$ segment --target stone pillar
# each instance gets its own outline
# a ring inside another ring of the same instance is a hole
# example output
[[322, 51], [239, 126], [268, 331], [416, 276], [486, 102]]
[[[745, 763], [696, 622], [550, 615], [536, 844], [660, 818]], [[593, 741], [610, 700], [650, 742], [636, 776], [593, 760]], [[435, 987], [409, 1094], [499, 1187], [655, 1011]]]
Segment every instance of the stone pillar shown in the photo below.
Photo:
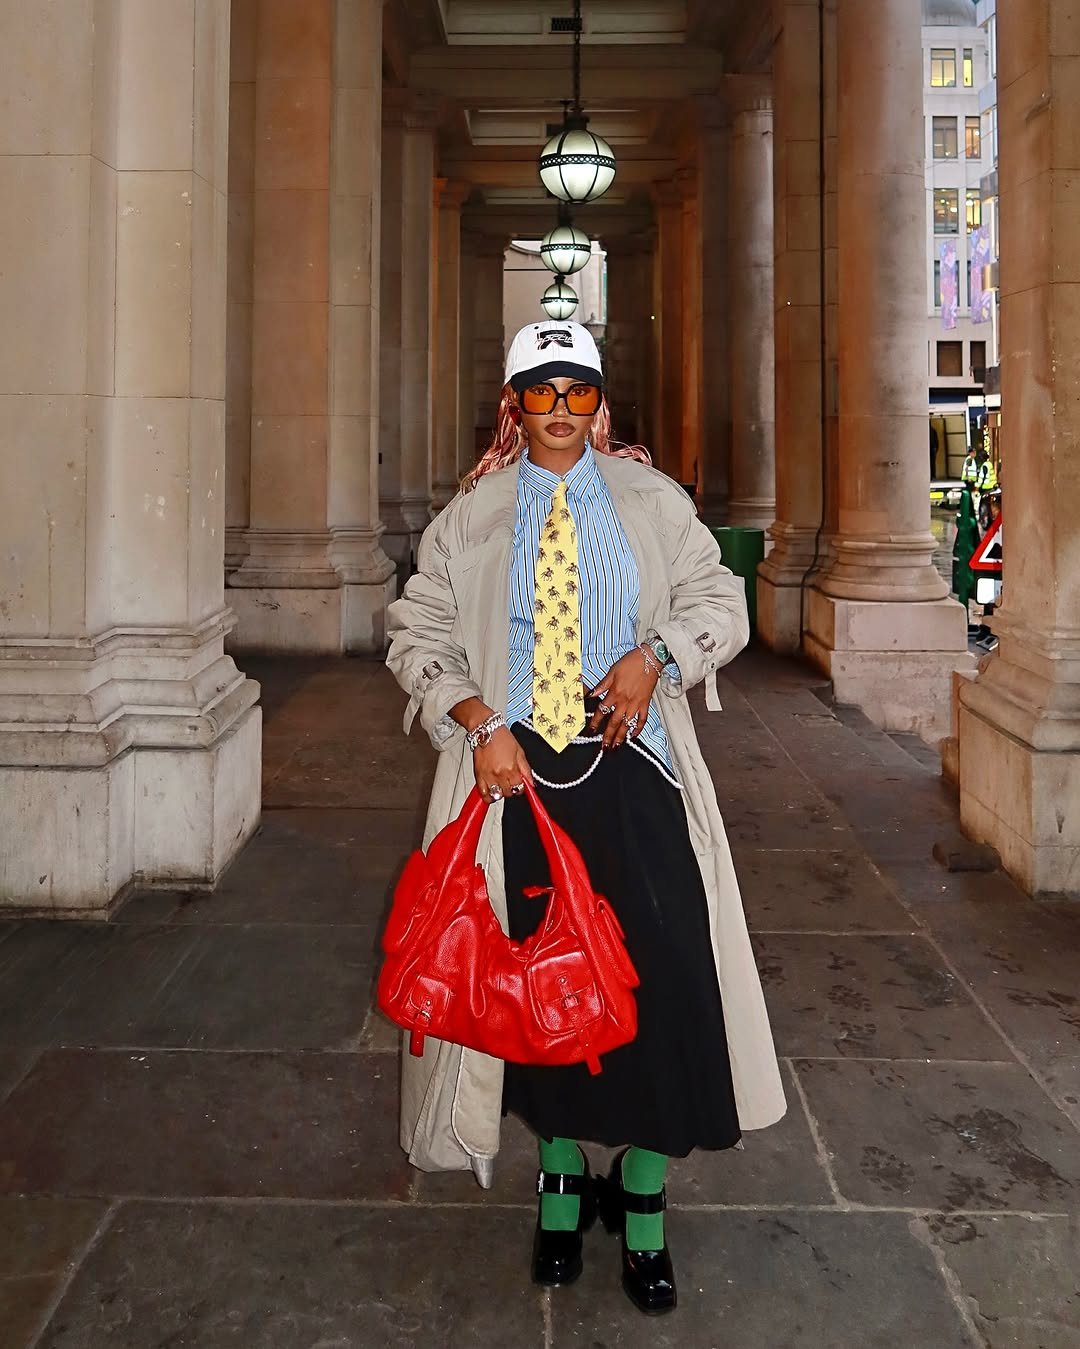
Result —
[[3, 255], [19, 261], [0, 275], [0, 310], [12, 320], [0, 349], [0, 387], [7, 411], [0, 434], [0, 536], [17, 569], [7, 577], [0, 613], [0, 906], [102, 916], [129, 884], [210, 887], [253, 830], [259, 819], [261, 730], [258, 690], [222, 651], [233, 621], [223, 593], [229, 7], [178, 0], [164, 8], [130, 0], [94, 7], [64, 1], [48, 6], [8, 5], [6, 38], [31, 73], [5, 116]]
[[460, 314], [460, 349], [462, 354], [459, 363], [458, 400], [457, 477], [459, 481], [473, 464], [475, 459], [474, 449], [480, 391], [475, 364], [477, 314], [476, 309], [476, 289], [479, 266], [478, 253], [485, 241], [479, 234], [463, 228], [461, 238], [461, 254], [460, 271], [462, 300]]
[[732, 450], [730, 524], [770, 529], [775, 520], [775, 389], [774, 356], [772, 104], [767, 98], [740, 109], [735, 116], [731, 141], [730, 287], [733, 340], [731, 351]]
[[684, 377], [683, 328], [683, 218], [682, 195], [675, 181], [667, 180], [654, 185], [657, 229], [656, 269], [654, 279], [658, 358], [655, 374], [656, 464], [670, 476], [681, 481], [682, 460]]
[[[384, 135], [383, 185], [397, 188], [396, 203], [383, 202], [383, 266], [382, 363], [381, 510], [387, 529], [383, 546], [399, 566], [409, 563], [430, 516], [431, 486], [431, 423], [433, 283], [432, 266], [433, 199], [436, 109], [412, 101], [400, 110], [389, 139]], [[385, 156], [395, 154], [397, 165], [387, 165]], [[397, 347], [386, 351], [387, 336]]]
[[699, 484], [701, 480], [702, 458], [703, 383], [702, 372], [703, 272], [701, 222], [698, 174], [696, 167], [680, 170], [676, 177], [682, 205], [682, 297], [681, 301], [682, 323], [683, 382], [681, 448], [679, 479], [686, 484]]
[[462, 367], [472, 368], [474, 395], [468, 441], [462, 448], [462, 460], [468, 468], [475, 462], [476, 437], [481, 436], [486, 443], [494, 429], [500, 391], [503, 386], [505, 368], [504, 301], [504, 278], [507, 241], [504, 237], [480, 236], [476, 241], [473, 266], [469, 282], [472, 292], [463, 284], [463, 309], [470, 309], [473, 319], [471, 335], [462, 329]]
[[[933, 562], [926, 435], [925, 307], [921, 291], [910, 279], [926, 274], [924, 193], [921, 30], [907, 0], [885, 0], [868, 10], [861, 0], [838, 0], [838, 79], [844, 94], [839, 110], [838, 227], [843, 263], [840, 269], [840, 394], [838, 528], [834, 559], [810, 596], [807, 652], [832, 679], [838, 701], [859, 704], [884, 729], [919, 732], [932, 741], [948, 734], [953, 670], [969, 667], [965, 609], [954, 600]], [[889, 221], [887, 229], [867, 229], [867, 221]]]
[[647, 389], [652, 377], [648, 350], [653, 328], [650, 275], [652, 264], [652, 239], [643, 235], [625, 235], [604, 238], [608, 272], [608, 313], [605, 354], [607, 393], [616, 438], [629, 443], [649, 444], [650, 438], [645, 424], [648, 408]]
[[247, 532], [250, 525], [250, 488], [252, 367], [255, 110], [257, 0], [232, 0], [229, 114], [227, 318], [226, 345], [226, 395], [225, 570], [228, 575], [241, 565], [247, 553]]
[[1008, 527], [1002, 602], [992, 621], [1000, 645], [975, 682], [962, 687], [959, 726], [961, 816], [969, 834], [996, 847], [1010, 873], [1032, 894], [1080, 894], [1080, 558], [1076, 520], [1080, 488], [1080, 399], [1077, 395], [1076, 353], [1080, 344], [1080, 218], [1075, 207], [1075, 185], [1080, 179], [1080, 52], [1074, 7], [1061, 0], [1011, 0], [998, 6], [1002, 347], [1003, 479]]
[[453, 498], [458, 486], [461, 316], [461, 208], [469, 193], [469, 185], [440, 178], [436, 180], [437, 199], [435, 371], [432, 408], [434, 453], [433, 466], [432, 513], [437, 513]]
[[702, 385], [701, 464], [699, 471], [699, 498], [702, 517], [712, 525], [727, 521], [730, 492], [730, 466], [732, 425], [730, 367], [732, 341], [729, 263], [729, 166], [730, 132], [727, 110], [720, 99], [705, 98], [698, 101], [698, 173], [702, 260], [701, 344]]
[[821, 254], [822, 171], [819, 0], [774, 0], [774, 22], [778, 31], [773, 50], [775, 441], [776, 520], [770, 531], [772, 547], [758, 574], [758, 634], [773, 651], [793, 654], [801, 649], [804, 613], [803, 587], [820, 554], [820, 542], [824, 532], [823, 490], [825, 443], [823, 409], [823, 274]]
[[250, 525], [245, 561], [230, 577], [231, 597], [240, 619], [237, 646], [310, 652], [374, 651], [383, 645], [383, 612], [393, 590], [393, 565], [380, 546], [377, 473], [381, 107], [381, 7], [376, 0], [312, 0], [300, 12], [285, 0], [258, 0], [255, 105], [253, 340]]

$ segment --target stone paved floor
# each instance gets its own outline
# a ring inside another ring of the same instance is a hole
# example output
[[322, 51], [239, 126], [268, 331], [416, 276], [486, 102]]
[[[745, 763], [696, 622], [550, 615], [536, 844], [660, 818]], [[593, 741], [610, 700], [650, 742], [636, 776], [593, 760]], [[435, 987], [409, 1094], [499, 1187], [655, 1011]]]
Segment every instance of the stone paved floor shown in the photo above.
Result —
[[394, 1039], [368, 1008], [379, 926], [398, 866], [416, 839], [433, 757], [421, 738], [400, 738], [401, 696], [375, 662], [260, 663], [266, 711], [265, 824], [215, 895], [137, 894], [107, 926], [10, 921], [0, 932], [0, 1347], [283, 1349], [425, 1346], [765, 1346], [1018, 1346], [1051, 1349], [1080, 1346], [1080, 910], [1025, 900], [1002, 875], [948, 875], [929, 859], [933, 842], [958, 838], [955, 807], [918, 744], [888, 739], [847, 709], [831, 710], [806, 672], [751, 652], [728, 671], [722, 716], [697, 716], [736, 854], [790, 1098], [787, 1118], [736, 1153], [694, 1157], [672, 1167], [669, 1230], [682, 1285], [678, 1314], [649, 1323], [628, 1308], [617, 1287], [617, 1245], [593, 1233], [581, 1284], [549, 1295], [528, 1285], [534, 1155], [520, 1129], [509, 1129], [495, 1189], [484, 1194], [467, 1177], [411, 1174], [396, 1147]]

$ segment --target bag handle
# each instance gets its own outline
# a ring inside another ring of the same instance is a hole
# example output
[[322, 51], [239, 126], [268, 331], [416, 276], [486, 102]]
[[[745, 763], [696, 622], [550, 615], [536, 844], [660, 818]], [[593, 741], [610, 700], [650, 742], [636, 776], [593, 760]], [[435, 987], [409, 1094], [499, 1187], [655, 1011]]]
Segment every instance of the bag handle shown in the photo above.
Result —
[[[475, 785], [467, 797], [457, 818], [441, 830], [429, 847], [428, 860], [440, 883], [475, 866], [480, 836], [488, 805]], [[592, 892], [583, 858], [572, 839], [552, 819], [532, 783], [525, 781], [525, 792], [534, 816], [541, 842], [548, 860], [553, 885], [565, 896], [576, 918], [577, 900], [583, 890]]]

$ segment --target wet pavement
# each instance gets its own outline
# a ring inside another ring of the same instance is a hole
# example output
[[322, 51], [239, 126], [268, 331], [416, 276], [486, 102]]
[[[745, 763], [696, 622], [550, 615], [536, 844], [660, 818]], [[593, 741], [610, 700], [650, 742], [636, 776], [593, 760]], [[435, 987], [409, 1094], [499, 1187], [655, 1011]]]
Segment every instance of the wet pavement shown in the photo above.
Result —
[[574, 1288], [543, 1293], [528, 1284], [536, 1156], [522, 1129], [508, 1125], [494, 1189], [484, 1193], [465, 1175], [423, 1176], [408, 1169], [396, 1144], [397, 1039], [370, 1007], [380, 924], [401, 862], [418, 837], [434, 756], [424, 739], [399, 735], [402, 696], [377, 662], [247, 662], [265, 687], [265, 814], [261, 831], [213, 894], [135, 894], [109, 924], [0, 923], [0, 1347], [70, 1349], [536, 1346], [926, 1346], [1080, 1348], [1080, 908], [1025, 899], [1002, 874], [947, 874], [930, 857], [934, 842], [959, 842], [956, 805], [920, 742], [882, 735], [800, 667], [750, 651], [722, 679], [723, 715], [695, 712], [731, 837], [788, 1091], [789, 1113], [773, 1130], [747, 1134], [745, 1151], [694, 1156], [671, 1167], [668, 1230], [680, 1279], [680, 1309], [661, 1322], [641, 1319], [618, 1290], [618, 1246], [597, 1232], [587, 1239], [585, 1276]]

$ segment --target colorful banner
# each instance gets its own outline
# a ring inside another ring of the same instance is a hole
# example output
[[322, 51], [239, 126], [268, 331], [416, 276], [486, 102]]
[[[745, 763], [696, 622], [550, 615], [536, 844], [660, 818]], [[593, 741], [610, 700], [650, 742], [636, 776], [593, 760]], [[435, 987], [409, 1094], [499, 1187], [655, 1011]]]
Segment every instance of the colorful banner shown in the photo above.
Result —
[[947, 330], [955, 329], [957, 325], [957, 314], [959, 302], [959, 275], [957, 242], [954, 238], [942, 242], [940, 246], [940, 286], [942, 321], [943, 328]]
[[972, 322], [977, 324], [990, 322], [992, 318], [992, 292], [983, 289], [983, 282], [985, 271], [991, 264], [991, 241], [988, 227], [984, 225], [969, 233], [969, 255], [971, 266], [971, 294], [969, 298]]

